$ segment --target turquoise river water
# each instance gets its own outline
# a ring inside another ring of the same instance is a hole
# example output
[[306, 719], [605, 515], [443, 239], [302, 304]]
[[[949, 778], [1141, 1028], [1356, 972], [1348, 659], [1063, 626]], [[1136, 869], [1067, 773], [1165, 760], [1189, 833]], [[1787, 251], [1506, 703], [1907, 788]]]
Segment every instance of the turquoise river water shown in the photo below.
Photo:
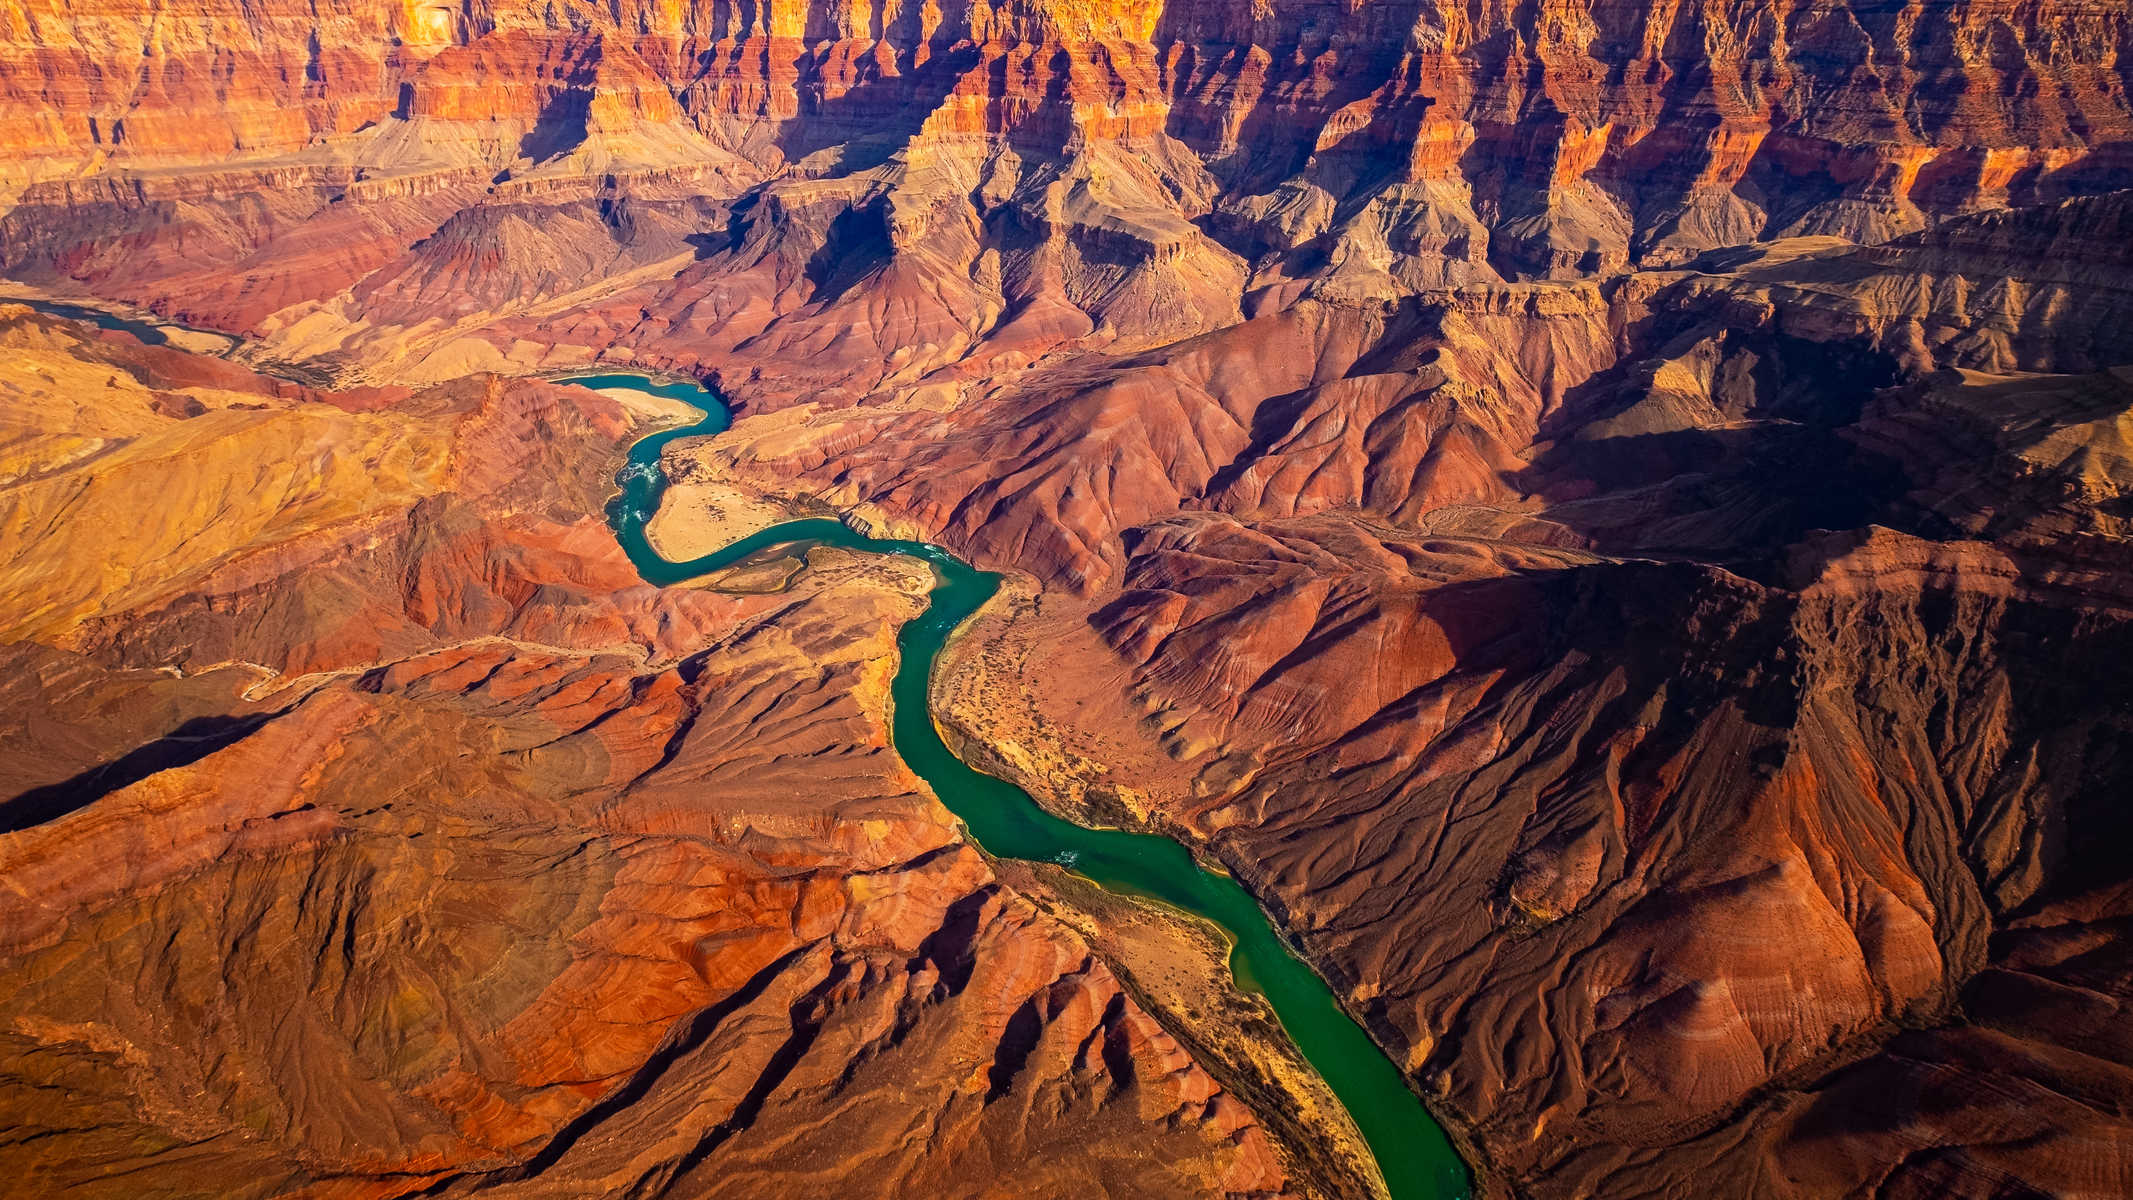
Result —
[[1106, 889], [1158, 901], [1214, 922], [1232, 939], [1231, 968], [1240, 985], [1265, 997], [1293, 1042], [1330, 1086], [1364, 1135], [1394, 1200], [1446, 1200], [1467, 1195], [1471, 1179], [1463, 1162], [1395, 1066], [1337, 1002], [1327, 984], [1283, 943], [1257, 902], [1233, 877], [1201, 868], [1181, 844], [1162, 836], [1080, 826], [1048, 813], [1018, 787], [970, 768], [945, 745], [929, 711], [929, 681], [937, 657], [950, 635], [995, 593], [1000, 576], [975, 569], [941, 548], [920, 542], [870, 538], [831, 518], [781, 523], [700, 558], [679, 562], [664, 559], [648, 542], [644, 525], [657, 510], [667, 483], [658, 465], [663, 448], [675, 439], [715, 434], [729, 426], [729, 410], [715, 394], [692, 384], [658, 382], [637, 374], [603, 374], [563, 380], [592, 388], [626, 388], [689, 404], [704, 414], [700, 421], [645, 436], [633, 445], [606, 514], [621, 545], [646, 581], [669, 586], [718, 570], [771, 547], [819, 544], [918, 558], [930, 564], [937, 579], [927, 610], [899, 633], [900, 663], [892, 684], [892, 741], [903, 759], [962, 821], [975, 843], [995, 857], [1059, 863]]
[[[833, 519], [784, 522], [700, 558], [673, 563], [652, 548], [644, 531], [667, 486], [658, 464], [665, 445], [679, 438], [713, 435], [729, 427], [730, 413], [718, 395], [693, 384], [660, 382], [640, 374], [580, 375], [563, 381], [594, 388], [625, 388], [687, 404], [702, 414], [700, 420], [643, 437], [632, 446], [606, 514], [621, 546], [646, 582], [666, 586], [699, 577], [772, 547], [820, 544], [918, 558], [931, 565], [937, 580], [926, 611], [899, 632], [900, 664], [892, 682], [892, 740], [899, 754], [962, 822], [977, 845], [996, 857], [1058, 863], [1110, 891], [1153, 899], [1211, 921], [1232, 941], [1230, 966], [1239, 985], [1264, 997], [1299, 1050], [1326, 1081], [1360, 1129], [1395, 1200], [1452, 1200], [1468, 1195], [1471, 1180], [1465, 1164], [1389, 1059], [1336, 1002], [1327, 984], [1284, 944], [1253, 897], [1229, 875], [1203, 869], [1179, 843], [1161, 836], [1083, 827], [1048, 813], [1016, 786], [972, 769], [946, 747], [931, 717], [928, 688], [935, 660], [951, 634], [995, 593], [1000, 576], [975, 569], [941, 548], [920, 542], [871, 538]], [[162, 325], [79, 305], [25, 300], [40, 311], [131, 333], [150, 345], [167, 342]]]

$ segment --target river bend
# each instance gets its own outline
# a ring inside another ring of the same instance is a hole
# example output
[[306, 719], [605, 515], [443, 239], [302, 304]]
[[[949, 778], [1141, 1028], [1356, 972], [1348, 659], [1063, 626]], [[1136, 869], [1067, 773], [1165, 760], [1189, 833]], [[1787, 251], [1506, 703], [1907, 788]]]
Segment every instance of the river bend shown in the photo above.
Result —
[[699, 421], [646, 436], [633, 445], [606, 514], [620, 544], [646, 582], [671, 586], [717, 571], [770, 547], [822, 545], [922, 559], [931, 566], [937, 581], [925, 612], [900, 630], [900, 661], [892, 683], [892, 743], [906, 763], [962, 822], [974, 842], [994, 857], [1058, 863], [1112, 892], [1153, 899], [1216, 923], [1232, 941], [1230, 968], [1240, 986], [1264, 996], [1295, 1045], [1334, 1092], [1364, 1136], [1394, 1200], [1448, 1200], [1468, 1194], [1468, 1170], [1395, 1065], [1336, 1001], [1328, 985], [1283, 942], [1254, 898], [1232, 876], [1203, 869], [1180, 843], [1163, 836], [1080, 826], [1047, 812], [1019, 787], [969, 767], [945, 745], [929, 709], [929, 683], [936, 660], [950, 635], [996, 592], [1000, 576], [975, 569], [940, 547], [916, 541], [872, 538], [830, 518], [803, 519], [775, 525], [702, 557], [675, 563], [652, 548], [645, 530], [667, 487], [659, 462], [664, 447], [676, 439], [717, 434], [731, 423], [727, 408], [715, 394], [690, 383], [662, 383], [638, 374], [600, 374], [561, 380], [594, 389], [625, 388], [690, 405], [704, 414]]

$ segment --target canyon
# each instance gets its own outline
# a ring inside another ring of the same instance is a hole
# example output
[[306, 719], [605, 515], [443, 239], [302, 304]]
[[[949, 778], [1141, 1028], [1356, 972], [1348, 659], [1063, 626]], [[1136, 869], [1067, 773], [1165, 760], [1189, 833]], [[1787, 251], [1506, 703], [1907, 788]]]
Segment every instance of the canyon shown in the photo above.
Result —
[[[718, 436], [665, 442], [650, 544], [681, 561], [801, 516], [944, 547], [1004, 581], [934, 667], [929, 708], [956, 753], [1076, 822], [1167, 835], [1242, 884], [1445, 1125], [1484, 1196], [2065, 1196], [2133, 1193], [2133, 879], [2122, 865], [2133, 726], [2133, 12], [2112, 3], [1321, 3], [1316, 0], [820, 4], [31, 0], [0, 15], [0, 295], [0, 356], [0, 1176], [36, 1195], [1372, 1196], [1389, 1182], [1207, 928], [1055, 867], [992, 856], [900, 755], [889, 685], [933, 578], [922, 562], [814, 545], [661, 586], [645, 580], [602, 519], [630, 443], [691, 417], [654, 397], [555, 382], [598, 370], [706, 381], [738, 415]], [[128, 316], [99, 331], [52, 302]]]
[[[607, 466], [597, 449], [646, 419], [582, 390], [488, 379], [391, 400], [298, 390], [225, 367], [213, 387], [164, 372], [203, 363], [92, 342], [17, 308], [0, 337], [51, 384], [11, 492], [9, 580], [51, 580], [52, 599], [12, 614], [8, 710], [10, 775], [34, 786], [6, 803], [6, 1015], [0, 1082], [12, 1178], [71, 1193], [404, 1195], [427, 1190], [597, 1195], [642, 1186], [768, 1195], [865, 1186], [849, 1173], [867, 1146], [877, 1195], [957, 1191], [1005, 1161], [1042, 1190], [1269, 1192], [1283, 1176], [1255, 1121], [1138, 1008], [1080, 938], [1001, 883], [887, 746], [888, 631], [923, 605], [924, 574], [853, 557], [819, 563], [789, 592], [754, 597], [643, 585], [595, 516]], [[123, 579], [81, 579], [82, 549], [24, 535], [51, 515], [39, 493], [85, 520], [111, 505], [170, 516], [108, 546], [142, 568]], [[321, 455], [299, 427], [277, 442], [272, 426], [343, 425]]]

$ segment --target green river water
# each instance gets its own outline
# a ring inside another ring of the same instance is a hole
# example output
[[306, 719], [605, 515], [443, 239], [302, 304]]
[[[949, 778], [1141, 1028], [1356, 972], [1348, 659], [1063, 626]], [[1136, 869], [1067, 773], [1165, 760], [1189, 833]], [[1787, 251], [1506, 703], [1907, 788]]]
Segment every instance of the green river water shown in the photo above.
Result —
[[[606, 514], [621, 546], [646, 582], [668, 586], [708, 574], [770, 547], [820, 544], [923, 559], [938, 579], [927, 610], [899, 634], [900, 664], [892, 683], [892, 740], [898, 753], [960, 819], [977, 845], [996, 857], [1058, 863], [1110, 891], [1153, 899], [1218, 924], [1232, 942], [1230, 966], [1240, 986], [1264, 996], [1293, 1042], [1335, 1093], [1367, 1140], [1393, 1200], [1452, 1200], [1469, 1194], [1468, 1169], [1393, 1064], [1337, 1003], [1327, 985], [1283, 943], [1252, 896], [1230, 876], [1201, 868], [1181, 844], [1162, 836], [1082, 827], [1043, 811], [1021, 788], [970, 768], [946, 747], [930, 715], [929, 682], [937, 656], [951, 634], [996, 592], [1000, 576], [973, 568], [940, 547], [913, 541], [870, 538], [833, 519], [784, 522], [698, 559], [672, 563], [650, 547], [644, 525], [657, 510], [667, 484], [658, 464], [665, 445], [679, 438], [714, 435], [730, 425], [730, 413], [719, 396], [691, 383], [662, 383], [641, 374], [580, 375], [563, 381], [593, 388], [624, 388], [685, 403], [703, 414], [698, 421], [645, 436], [632, 446]], [[152, 345], [167, 341], [159, 324], [76, 305], [28, 300], [38, 310], [129, 332]]]
[[1326, 983], [1285, 945], [1254, 898], [1233, 877], [1201, 868], [1181, 844], [1163, 836], [1084, 827], [1054, 816], [1009, 782], [973, 770], [946, 747], [929, 711], [929, 681], [936, 658], [951, 634], [995, 593], [1000, 576], [973, 568], [939, 547], [914, 541], [874, 539], [830, 518], [779, 524], [700, 558], [670, 562], [651, 547], [644, 531], [667, 486], [658, 465], [663, 448], [677, 438], [713, 435], [729, 425], [729, 412], [716, 395], [692, 384], [661, 383], [636, 374], [603, 374], [563, 380], [592, 388], [627, 388], [689, 404], [705, 414], [699, 422], [646, 436], [633, 445], [607, 515], [620, 543], [644, 579], [658, 585], [676, 584], [728, 566], [769, 547], [818, 544], [918, 558], [930, 564], [937, 578], [927, 610], [899, 633], [900, 663], [892, 684], [894, 747], [964, 824], [975, 843], [996, 857], [1057, 863], [1114, 892], [1151, 898], [1214, 922], [1232, 939], [1231, 968], [1240, 985], [1265, 997], [1294, 1043], [1331, 1087], [1364, 1135], [1394, 1200], [1446, 1200], [1467, 1195], [1470, 1179], [1464, 1163], [1393, 1064], [1337, 1002]]

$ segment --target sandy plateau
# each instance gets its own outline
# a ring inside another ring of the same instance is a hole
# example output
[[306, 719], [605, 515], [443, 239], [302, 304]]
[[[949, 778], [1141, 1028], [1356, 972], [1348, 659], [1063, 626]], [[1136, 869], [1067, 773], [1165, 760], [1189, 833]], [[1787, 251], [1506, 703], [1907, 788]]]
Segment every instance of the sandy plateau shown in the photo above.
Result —
[[685, 561], [706, 555], [771, 526], [803, 515], [792, 507], [733, 484], [689, 479], [671, 485], [658, 515], [647, 525], [647, 533], [658, 553], [672, 561]]

